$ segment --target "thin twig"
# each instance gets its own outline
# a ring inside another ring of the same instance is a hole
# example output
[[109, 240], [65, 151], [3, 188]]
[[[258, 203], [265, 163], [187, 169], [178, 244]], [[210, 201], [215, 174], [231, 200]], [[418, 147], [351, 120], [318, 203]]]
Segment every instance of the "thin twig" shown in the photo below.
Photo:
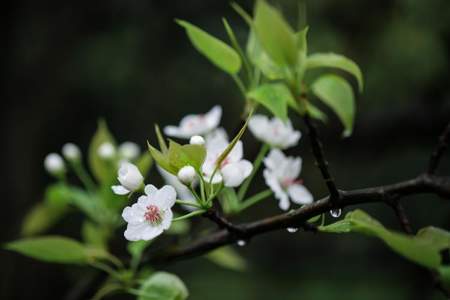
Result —
[[238, 227], [221, 215], [218, 210], [214, 208], [211, 208], [205, 212], [204, 215], [207, 218], [218, 225], [219, 228], [228, 230], [231, 233], [240, 236], [244, 235], [244, 232]]
[[330, 194], [330, 198], [333, 204], [336, 204], [339, 200], [340, 194], [332, 177], [329, 170], [328, 163], [326, 159], [321, 141], [318, 135], [317, 129], [310, 117], [306, 114], [304, 117], [304, 121], [307, 127], [311, 145], [314, 156], [318, 167], [326, 184]]
[[450, 141], [450, 122], [449, 122], [439, 138], [438, 143], [435, 148], [430, 157], [427, 174], [435, 174], [436, 171], [442, 157], [445, 151], [448, 147], [448, 145]]
[[405, 210], [399, 201], [394, 201], [391, 205], [395, 213], [404, 232], [411, 235], [414, 233], [412, 229], [411, 224]]

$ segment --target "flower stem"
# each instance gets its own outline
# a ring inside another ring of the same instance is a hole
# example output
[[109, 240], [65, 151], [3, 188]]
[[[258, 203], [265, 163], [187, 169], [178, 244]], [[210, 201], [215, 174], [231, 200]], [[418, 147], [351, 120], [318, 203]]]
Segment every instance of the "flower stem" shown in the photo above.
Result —
[[269, 189], [267, 189], [254, 195], [243, 202], [242, 202], [240, 206], [239, 211], [242, 211], [246, 209], [263, 200], [272, 195], [272, 191]]
[[88, 190], [92, 192], [95, 191], [95, 184], [93, 180], [89, 175], [83, 165], [81, 161], [78, 161], [71, 163], [71, 165], [75, 173]]
[[172, 222], [178, 221], [190, 218], [204, 213], [207, 210], [202, 209], [198, 209], [200, 210], [197, 210], [187, 214], [173, 219]]
[[177, 205], [178, 204], [190, 206], [195, 207], [201, 209], [202, 207], [202, 206], [198, 204], [191, 201], [176, 200]]
[[251, 183], [261, 164], [265, 156], [270, 149], [269, 145], [264, 143], [261, 147], [259, 152], [255, 160], [253, 165], [253, 169], [250, 175], [244, 182], [238, 192], [238, 201], [242, 201], [245, 196], [250, 184]]

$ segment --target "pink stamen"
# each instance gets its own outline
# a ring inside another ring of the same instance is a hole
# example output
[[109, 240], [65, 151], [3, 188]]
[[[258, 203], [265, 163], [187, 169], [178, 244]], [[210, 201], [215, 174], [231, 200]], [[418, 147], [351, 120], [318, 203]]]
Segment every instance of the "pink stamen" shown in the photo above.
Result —
[[298, 184], [302, 185], [303, 184], [303, 180], [301, 179], [297, 179], [297, 180], [289, 178], [286, 178], [281, 181], [281, 185], [283, 188], [287, 188], [292, 185], [294, 184]]
[[161, 222], [162, 221], [162, 217], [160, 211], [158, 207], [154, 205], [149, 205], [148, 207], [147, 205], [147, 210], [144, 215], [144, 218], [152, 224], [157, 224]]

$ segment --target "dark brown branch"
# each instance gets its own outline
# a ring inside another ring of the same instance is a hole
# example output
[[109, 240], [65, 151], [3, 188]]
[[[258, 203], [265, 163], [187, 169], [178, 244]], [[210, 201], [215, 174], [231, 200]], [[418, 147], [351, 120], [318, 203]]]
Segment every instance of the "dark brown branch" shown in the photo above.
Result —
[[243, 234], [239, 227], [236, 226], [219, 213], [218, 209], [212, 208], [203, 214], [203, 215], [210, 220], [215, 223], [222, 229], [227, 229], [229, 232], [238, 236]]
[[448, 145], [450, 141], [450, 122], [449, 122], [439, 138], [438, 143], [431, 156], [429, 162], [428, 170], [428, 174], [435, 174], [436, 171], [442, 157], [445, 151], [448, 147]]
[[400, 202], [396, 201], [392, 202], [392, 207], [395, 213], [404, 232], [408, 234], [412, 234], [414, 233], [412, 229], [411, 224], [408, 217], [407, 216], [406, 212]]
[[311, 145], [312, 150], [318, 167], [326, 184], [330, 194], [330, 200], [335, 204], [339, 199], [340, 194], [335, 184], [334, 180], [329, 172], [328, 163], [325, 157], [323, 148], [322, 144], [318, 135], [317, 129], [310, 117], [306, 114], [304, 117], [304, 121], [307, 127]]
[[333, 208], [342, 208], [358, 204], [378, 202], [388, 203], [393, 199], [397, 200], [407, 195], [427, 193], [434, 194], [450, 199], [450, 177], [443, 177], [425, 174], [412, 179], [389, 185], [369, 188], [346, 191], [339, 191], [340, 199], [338, 203], [332, 203], [329, 196], [308, 205], [305, 205], [296, 210], [256, 221], [232, 226], [239, 230], [239, 235], [230, 233], [229, 229], [224, 229], [214, 232], [196, 240], [184, 247], [173, 247], [165, 251], [161, 251], [159, 256], [147, 257], [145, 261], [160, 262], [167, 262], [201, 255], [209, 251], [225, 245], [234, 243], [241, 239], [248, 240], [255, 236], [268, 232], [289, 227], [301, 227], [308, 219], [326, 212]]

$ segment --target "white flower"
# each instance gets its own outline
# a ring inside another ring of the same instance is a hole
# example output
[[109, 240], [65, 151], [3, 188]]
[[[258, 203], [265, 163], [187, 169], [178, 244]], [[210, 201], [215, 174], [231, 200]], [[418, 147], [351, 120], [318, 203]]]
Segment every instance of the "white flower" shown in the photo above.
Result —
[[112, 186], [113, 193], [120, 195], [124, 195], [135, 191], [139, 189], [142, 184], [144, 179], [138, 168], [135, 165], [128, 162], [122, 162], [122, 163], [118, 171], [118, 179], [121, 185]]
[[166, 183], [167, 184], [174, 187], [180, 200], [196, 202], [195, 196], [192, 193], [185, 185], [180, 182], [176, 176], [166, 171], [158, 166], [157, 168]]
[[205, 140], [202, 136], [196, 135], [191, 137], [189, 143], [195, 145], [203, 145], [205, 144]]
[[289, 197], [295, 204], [307, 204], [312, 202], [313, 198], [310, 192], [302, 185], [302, 181], [297, 179], [301, 171], [301, 167], [302, 161], [300, 157], [295, 158], [293, 157], [287, 157], [278, 149], [272, 149], [268, 156], [263, 160], [266, 168], [263, 173], [267, 185], [271, 188], [279, 202], [279, 207], [283, 210], [288, 210], [290, 206]]
[[47, 171], [51, 174], [58, 174], [65, 171], [65, 166], [64, 162], [62, 158], [59, 154], [55, 153], [50, 153], [45, 157], [44, 162], [44, 166]]
[[188, 139], [195, 135], [204, 135], [210, 132], [216, 128], [220, 122], [222, 111], [221, 106], [214, 106], [210, 111], [205, 114], [197, 115], [192, 114], [184, 117], [181, 121], [179, 127], [175, 126], [166, 126], [164, 129], [164, 133], [169, 136]]
[[173, 214], [170, 208], [175, 204], [176, 196], [176, 192], [172, 186], [166, 185], [159, 190], [152, 185], [147, 185], [145, 188], [145, 195], [139, 197], [137, 202], [131, 206], [125, 207], [122, 213], [123, 219], [128, 223], [127, 228], [124, 233], [125, 238], [130, 241], [146, 240], [150, 240], [161, 234], [165, 230], [167, 230], [170, 226], [173, 218]]
[[115, 146], [108, 142], [104, 142], [106, 143], [101, 144], [97, 150], [97, 154], [103, 159], [107, 159], [108, 160], [114, 158], [116, 151]]
[[141, 151], [140, 152], [140, 148], [136, 143], [130, 142], [124, 142], [119, 146], [118, 150], [121, 157], [127, 160], [133, 160], [137, 159]]
[[296, 145], [301, 137], [301, 132], [294, 130], [290, 121], [284, 122], [280, 119], [275, 117], [269, 120], [268, 116], [260, 115], [255, 115], [250, 119], [249, 124], [249, 128], [255, 137], [263, 142], [268, 144], [274, 147], [285, 149]]
[[187, 185], [191, 184], [196, 178], [196, 174], [197, 176], [195, 169], [191, 166], [185, 166], [181, 168], [178, 173], [177, 176], [180, 181], [181, 182]]
[[81, 156], [81, 152], [78, 146], [72, 143], [66, 143], [62, 148], [62, 153], [65, 158], [69, 161], [74, 161], [79, 160]]
[[[214, 176], [211, 183], [218, 183], [223, 180], [225, 186], [230, 187], [237, 187], [251, 174], [253, 167], [249, 161], [242, 159], [243, 155], [243, 146], [241, 141], [238, 141], [234, 147], [228, 155], [222, 162]], [[219, 134], [207, 140], [206, 145], [207, 153], [205, 161], [202, 167], [202, 172], [208, 182], [215, 171], [217, 160], [224, 150], [225, 150], [229, 143], [223, 135]]]

